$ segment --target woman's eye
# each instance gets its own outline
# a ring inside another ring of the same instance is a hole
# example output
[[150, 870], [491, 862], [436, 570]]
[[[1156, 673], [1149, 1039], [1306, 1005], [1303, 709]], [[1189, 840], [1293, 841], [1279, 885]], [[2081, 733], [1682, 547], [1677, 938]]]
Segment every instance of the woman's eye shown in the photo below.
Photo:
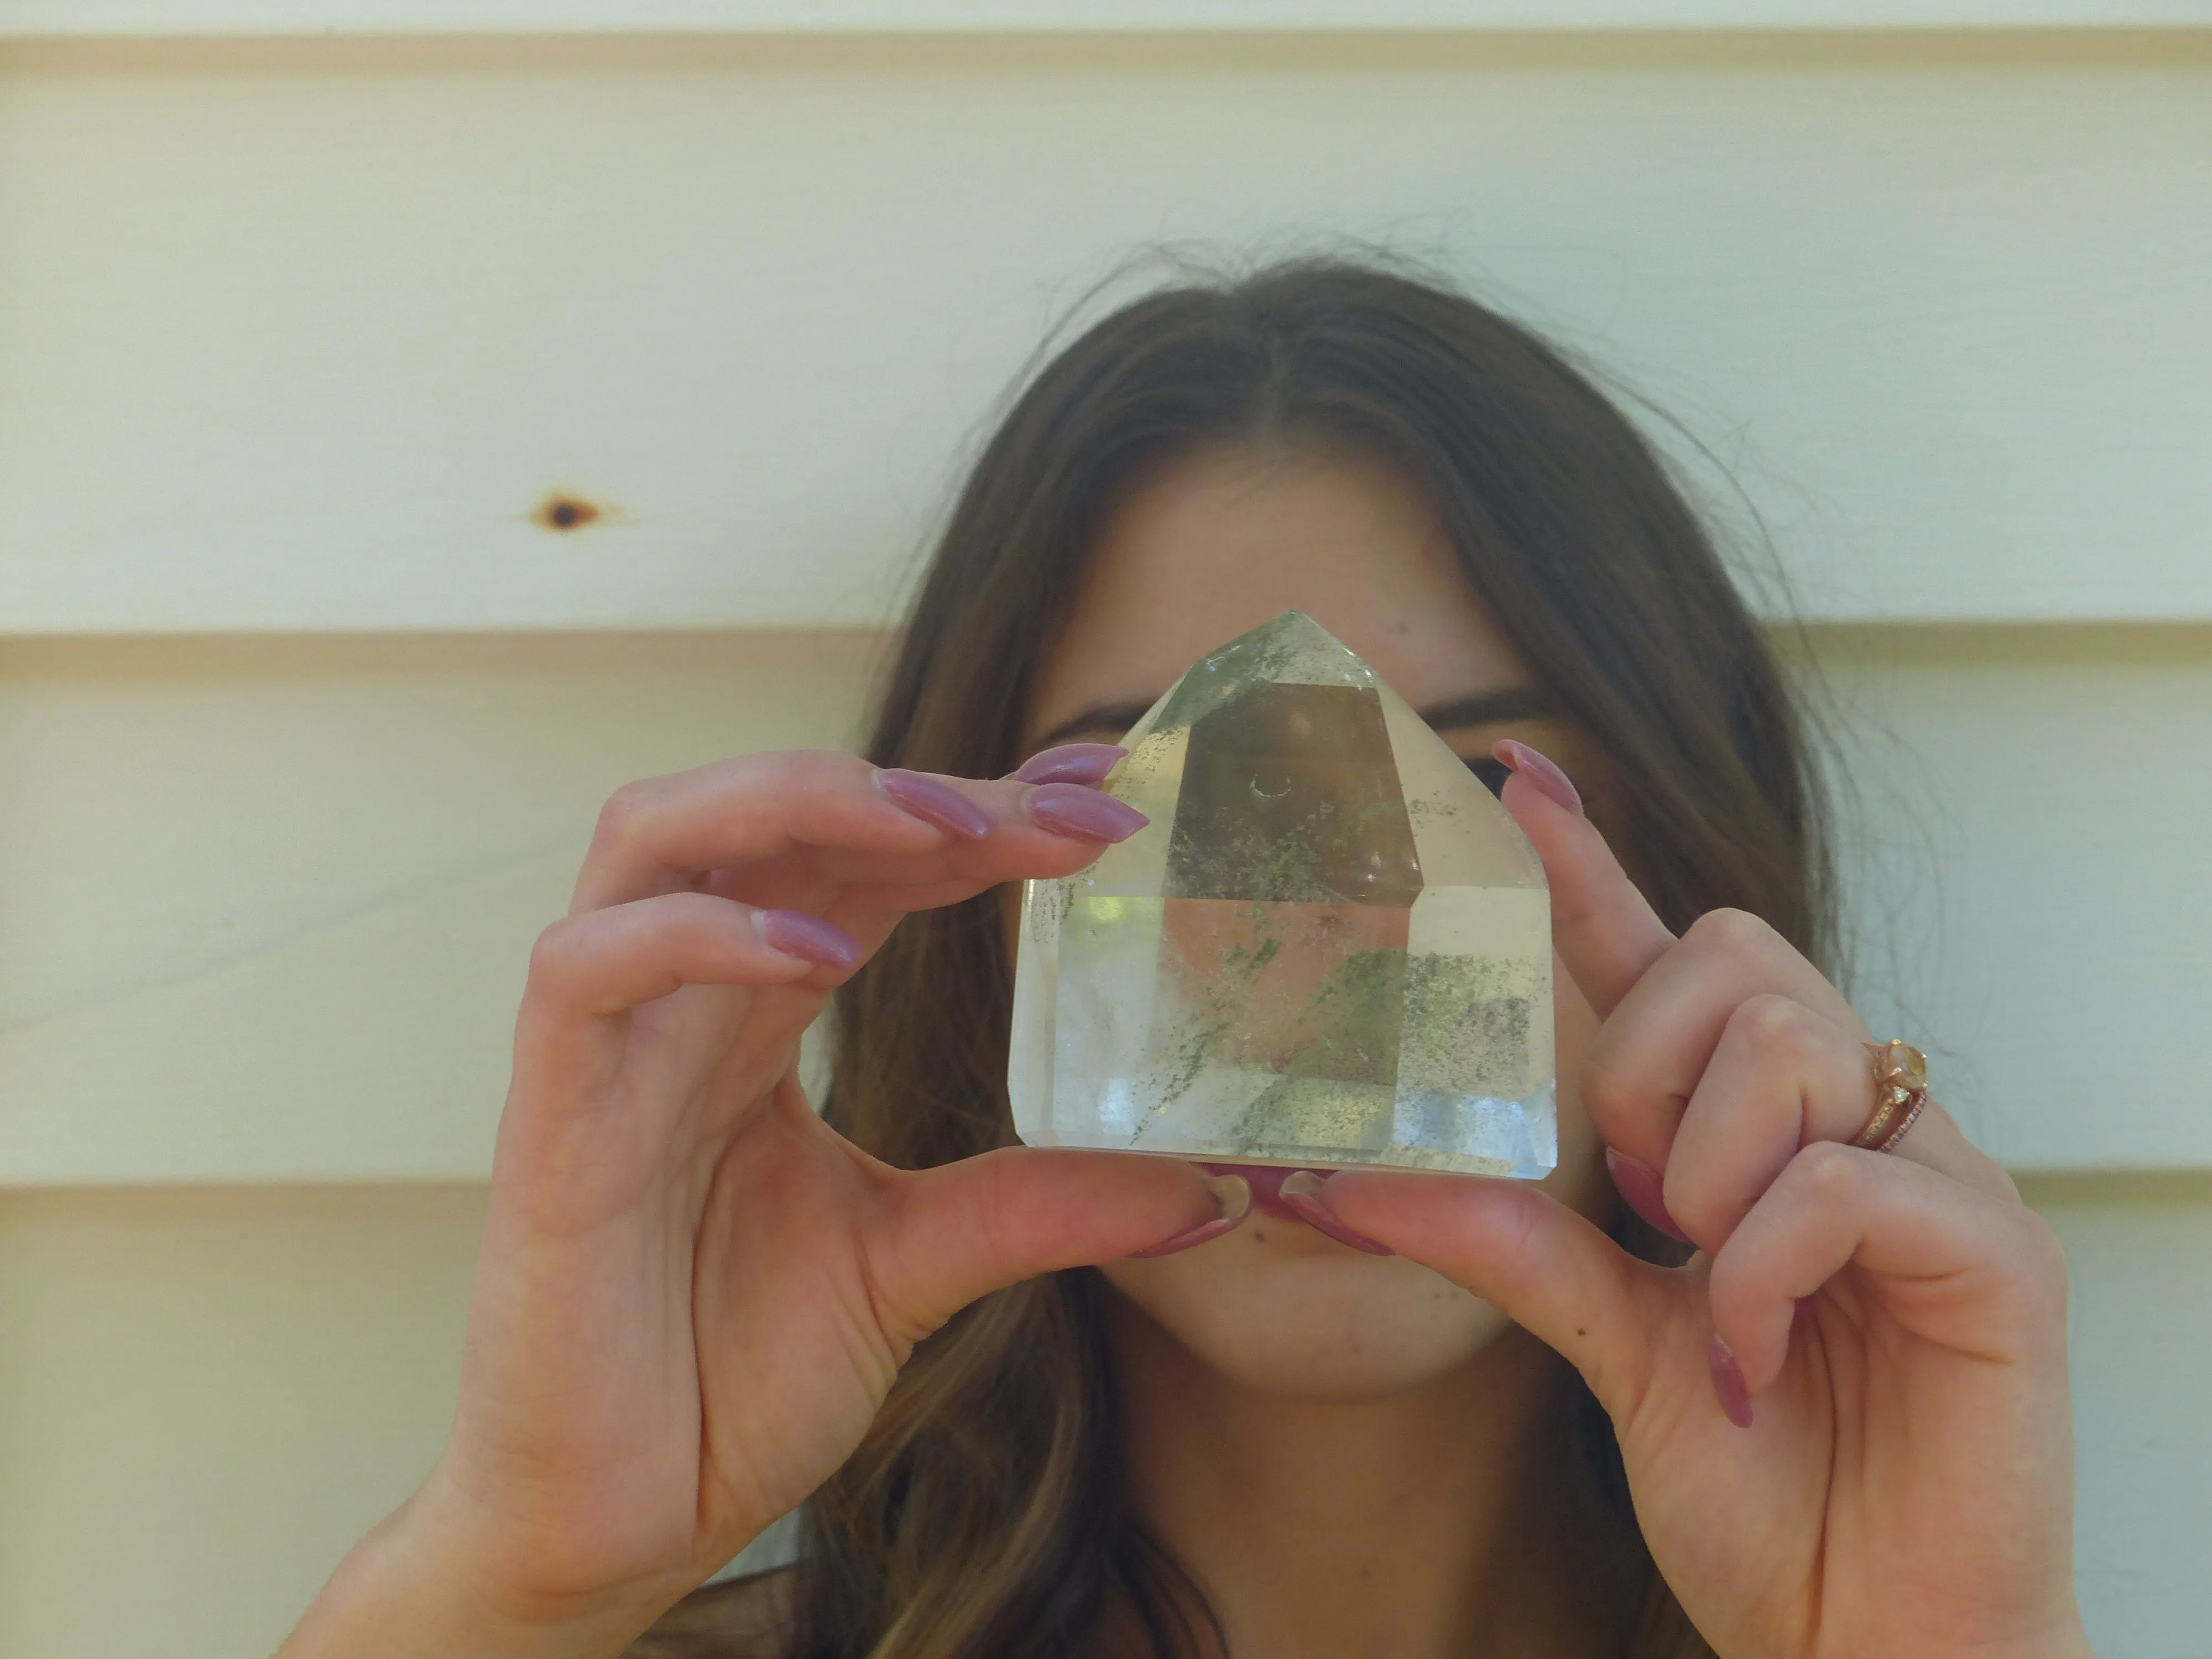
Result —
[[1502, 763], [1487, 757], [1468, 759], [1466, 763], [1470, 771], [1496, 796], [1501, 796], [1506, 781], [1510, 775], [1510, 769]]

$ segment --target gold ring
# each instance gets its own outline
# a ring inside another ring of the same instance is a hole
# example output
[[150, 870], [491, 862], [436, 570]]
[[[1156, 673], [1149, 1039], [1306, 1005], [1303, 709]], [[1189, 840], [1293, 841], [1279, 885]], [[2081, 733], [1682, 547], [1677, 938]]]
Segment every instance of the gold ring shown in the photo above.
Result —
[[1918, 1048], [1899, 1039], [1882, 1044], [1865, 1043], [1874, 1070], [1875, 1104], [1871, 1117], [1850, 1145], [1880, 1152], [1892, 1152], [1911, 1129], [1929, 1102], [1926, 1056]]

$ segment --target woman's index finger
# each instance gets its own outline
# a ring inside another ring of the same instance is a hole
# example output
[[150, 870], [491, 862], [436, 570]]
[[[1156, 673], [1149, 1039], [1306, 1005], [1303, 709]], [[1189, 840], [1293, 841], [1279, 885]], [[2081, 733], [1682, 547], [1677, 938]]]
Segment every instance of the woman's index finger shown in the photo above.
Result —
[[1550, 889], [1554, 945], [1578, 988], [1602, 1019], [1659, 957], [1676, 941], [1620, 866], [1603, 836], [1584, 815], [1573, 786], [1553, 763], [1524, 744], [1509, 741], [1498, 744], [1495, 757], [1514, 769], [1501, 798], [1543, 863]]
[[855, 757], [829, 751], [781, 751], [736, 757], [682, 772], [625, 785], [604, 806], [572, 896], [571, 915], [613, 906], [679, 888], [700, 874], [764, 859], [803, 845], [843, 847], [880, 853], [920, 854], [943, 845], [946, 834], [874, 786], [876, 769]]

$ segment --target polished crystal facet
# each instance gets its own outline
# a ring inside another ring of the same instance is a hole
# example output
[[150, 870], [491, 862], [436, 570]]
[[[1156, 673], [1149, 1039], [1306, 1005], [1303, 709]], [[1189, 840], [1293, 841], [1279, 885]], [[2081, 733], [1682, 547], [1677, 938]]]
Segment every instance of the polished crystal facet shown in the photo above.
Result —
[[1030, 1144], [1153, 1152], [1214, 1160], [1323, 1167], [1362, 1164], [1536, 1177], [1556, 1165], [1549, 899], [1541, 866], [1510, 817], [1461, 761], [1364, 663], [1302, 613], [1291, 611], [1212, 653], [1191, 668], [1124, 739], [1131, 750], [1103, 787], [1150, 816], [1150, 825], [1073, 878], [1026, 884], [1018, 950], [1009, 1083], [1017, 1131]]

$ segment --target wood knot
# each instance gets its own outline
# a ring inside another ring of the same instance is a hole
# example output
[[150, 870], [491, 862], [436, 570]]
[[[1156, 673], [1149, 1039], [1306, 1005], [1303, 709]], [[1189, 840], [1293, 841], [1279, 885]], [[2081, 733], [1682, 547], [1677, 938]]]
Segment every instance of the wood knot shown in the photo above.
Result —
[[533, 521], [544, 528], [557, 532], [568, 532], [583, 528], [598, 520], [603, 514], [603, 509], [587, 500], [560, 492], [554, 492], [545, 496], [531, 515]]

